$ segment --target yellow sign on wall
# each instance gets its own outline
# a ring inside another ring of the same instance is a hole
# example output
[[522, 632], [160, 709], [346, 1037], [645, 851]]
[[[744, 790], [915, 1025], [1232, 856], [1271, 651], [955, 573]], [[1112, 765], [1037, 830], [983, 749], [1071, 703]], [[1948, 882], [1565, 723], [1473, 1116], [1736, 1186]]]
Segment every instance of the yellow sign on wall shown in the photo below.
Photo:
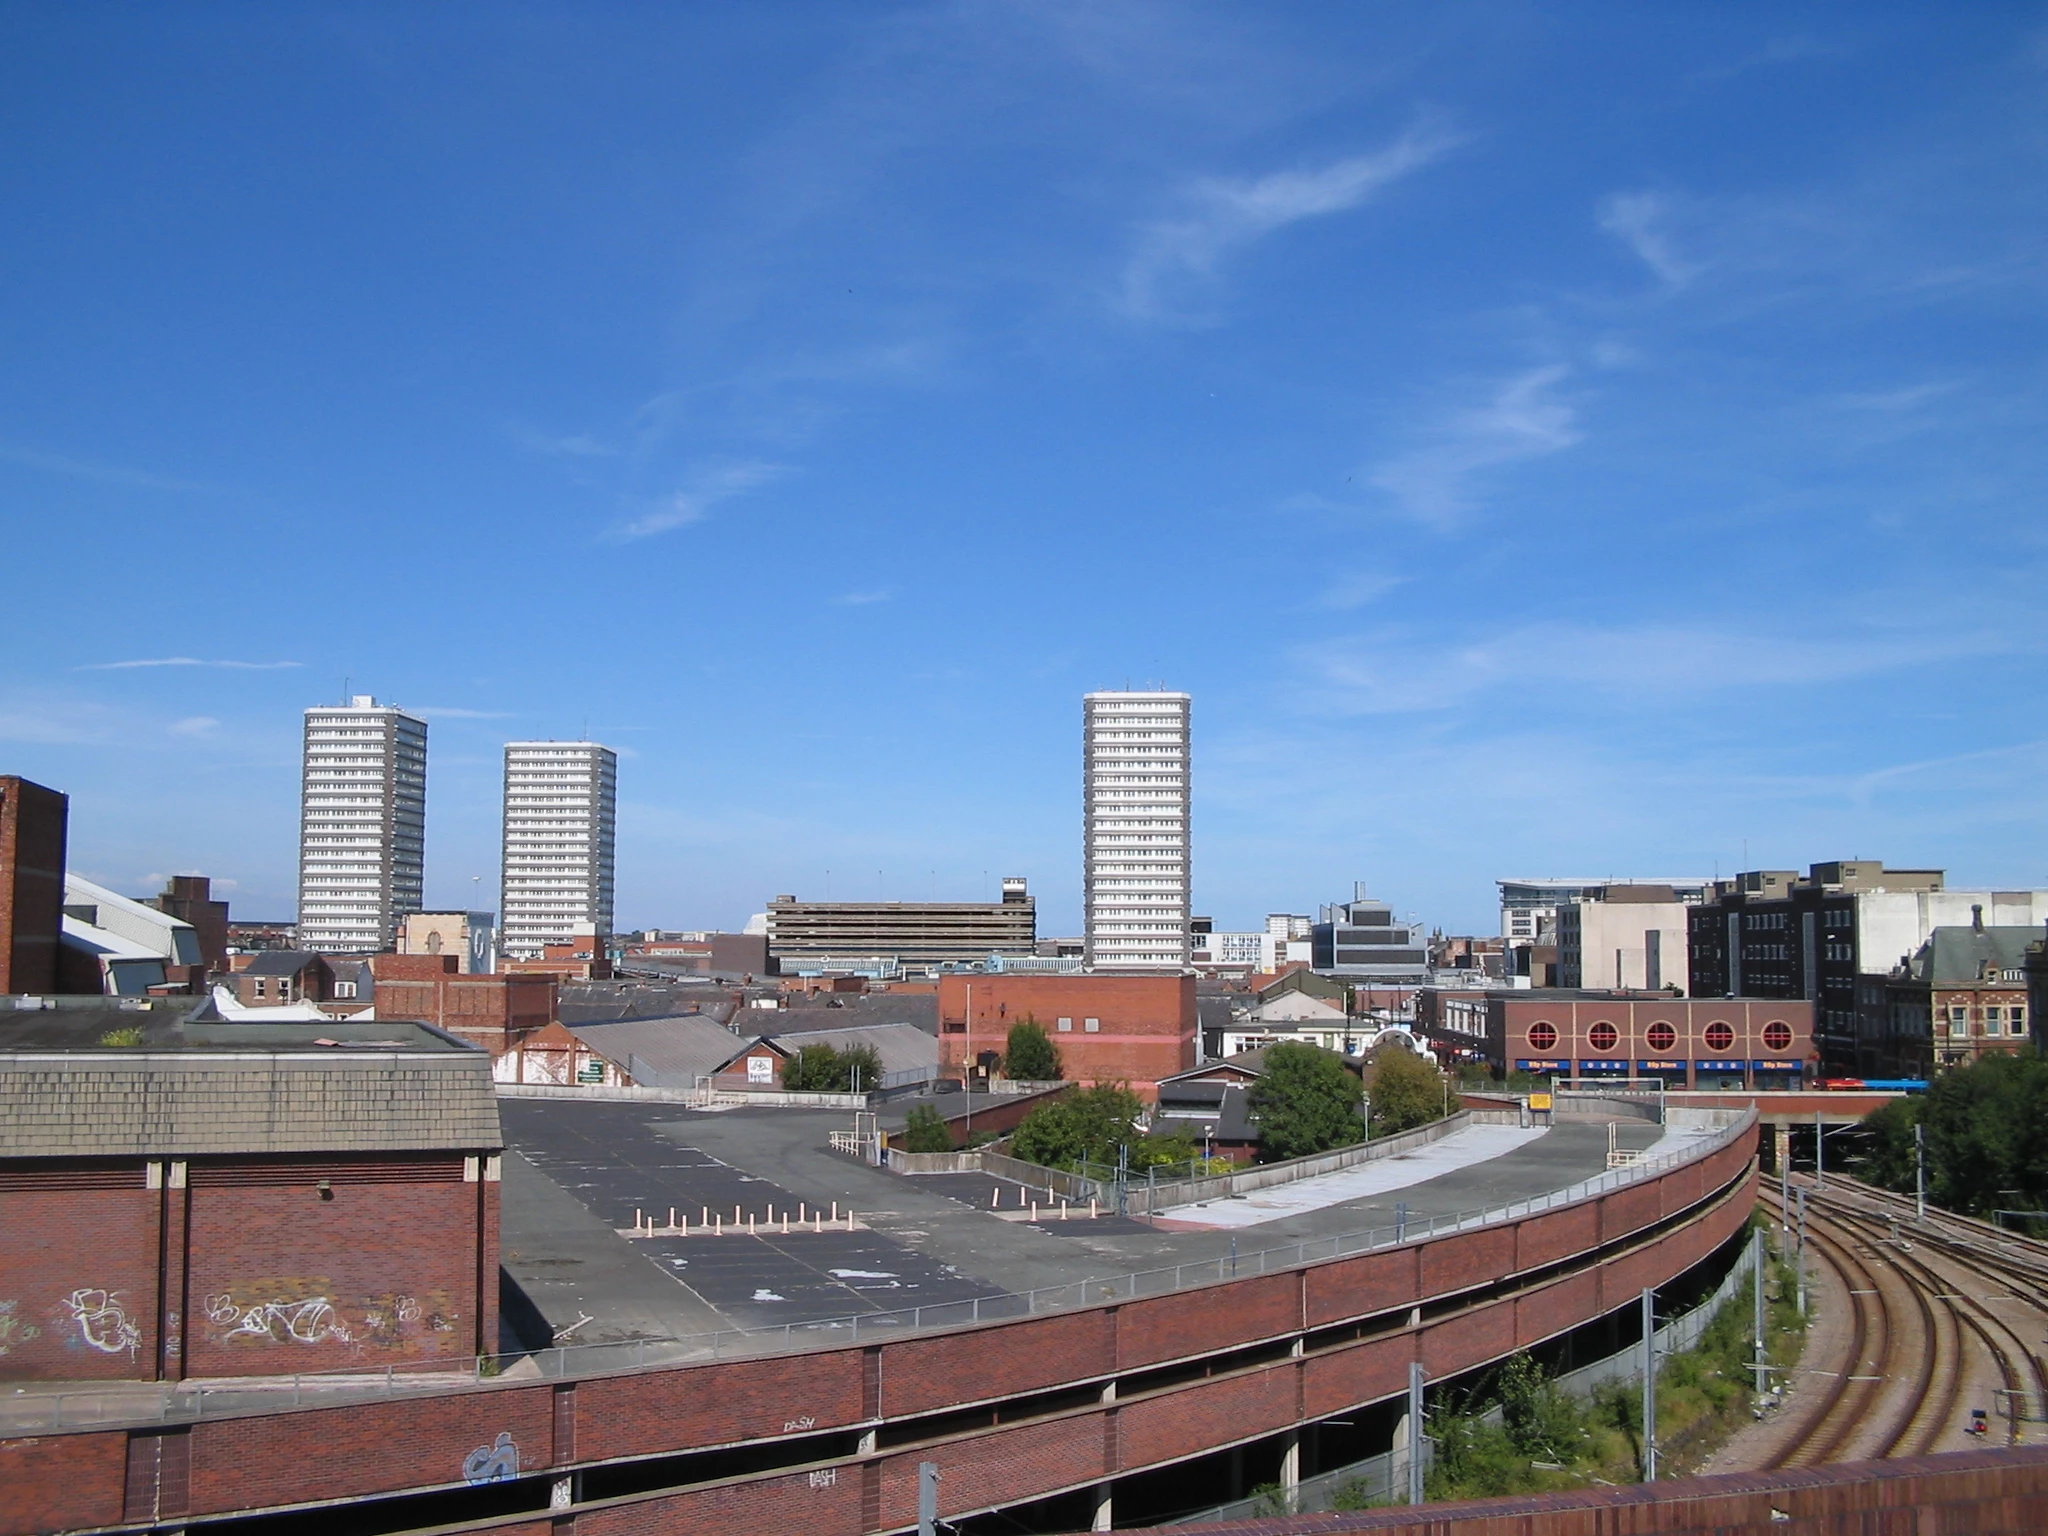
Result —
[[1529, 1104], [1531, 1111], [1552, 1111], [1552, 1095], [1548, 1093], [1535, 1093], [1530, 1096]]

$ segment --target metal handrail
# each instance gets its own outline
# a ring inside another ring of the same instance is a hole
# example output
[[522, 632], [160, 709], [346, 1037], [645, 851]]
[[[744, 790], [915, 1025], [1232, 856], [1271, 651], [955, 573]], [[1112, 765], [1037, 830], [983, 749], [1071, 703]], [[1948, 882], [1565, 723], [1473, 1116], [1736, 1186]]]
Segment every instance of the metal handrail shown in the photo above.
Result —
[[[556, 1345], [521, 1356], [513, 1371], [530, 1361], [536, 1369], [512, 1378], [560, 1380], [837, 1347], [878, 1338], [894, 1339], [1150, 1297], [1293, 1269], [1519, 1219], [1610, 1192], [1713, 1155], [1736, 1140], [1758, 1113], [1751, 1108], [1698, 1143], [1520, 1201], [1172, 1265], [957, 1301], [802, 1323], [580, 1345]], [[205, 1419], [276, 1409], [287, 1390], [291, 1408], [438, 1394], [508, 1379], [502, 1357], [458, 1357], [385, 1366], [381, 1372], [358, 1369], [179, 1383], [109, 1382], [104, 1389], [17, 1395], [0, 1401], [0, 1435]], [[154, 1393], [151, 1407], [130, 1406]], [[28, 1410], [47, 1402], [47, 1416]]]

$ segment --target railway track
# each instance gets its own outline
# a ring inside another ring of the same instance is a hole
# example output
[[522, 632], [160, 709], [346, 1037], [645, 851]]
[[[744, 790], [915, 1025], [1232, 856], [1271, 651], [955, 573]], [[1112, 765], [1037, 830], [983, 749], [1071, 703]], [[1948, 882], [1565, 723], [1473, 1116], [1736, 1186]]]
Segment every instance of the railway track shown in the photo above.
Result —
[[[1822, 1189], [1800, 1180], [1806, 1198], [1808, 1251], [1848, 1303], [1837, 1358], [1801, 1370], [1807, 1389], [1793, 1395], [1777, 1433], [1750, 1464], [1769, 1467], [1920, 1454], [1969, 1446], [1969, 1413], [1984, 1409], [1995, 1437], [2017, 1440], [2048, 1403], [2048, 1247], [1942, 1211], [1917, 1221], [1912, 1201], [1838, 1179]], [[1776, 1190], [1767, 1190], [1767, 1204], [1777, 1209]], [[2001, 1416], [2000, 1407], [2017, 1403], [2020, 1409]]]

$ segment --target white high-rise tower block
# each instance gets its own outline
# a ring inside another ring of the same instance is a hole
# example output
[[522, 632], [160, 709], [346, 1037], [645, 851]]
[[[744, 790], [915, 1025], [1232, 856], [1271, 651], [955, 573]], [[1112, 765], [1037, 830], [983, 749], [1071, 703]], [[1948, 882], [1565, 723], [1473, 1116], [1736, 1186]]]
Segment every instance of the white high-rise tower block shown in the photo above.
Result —
[[1096, 970], [1182, 970], [1189, 964], [1191, 794], [1190, 789], [1191, 696], [1184, 692], [1095, 692], [1084, 697], [1084, 906], [1087, 965]]
[[580, 932], [610, 935], [614, 919], [614, 859], [617, 756], [612, 750], [594, 742], [514, 742], [506, 745], [500, 933], [503, 952], [518, 958], [539, 957], [546, 943], [569, 943]]
[[340, 706], [318, 706], [305, 710], [298, 941], [303, 950], [333, 953], [372, 953], [392, 949], [398, 919], [423, 908], [423, 863], [427, 723], [363, 694]]

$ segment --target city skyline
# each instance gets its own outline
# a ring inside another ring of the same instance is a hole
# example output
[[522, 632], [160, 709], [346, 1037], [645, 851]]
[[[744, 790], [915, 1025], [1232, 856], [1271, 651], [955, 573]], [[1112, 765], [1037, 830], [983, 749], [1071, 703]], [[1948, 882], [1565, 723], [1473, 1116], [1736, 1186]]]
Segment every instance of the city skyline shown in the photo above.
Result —
[[127, 892], [203, 870], [242, 914], [284, 917], [296, 892], [298, 717], [310, 699], [364, 691], [416, 705], [433, 730], [424, 902], [459, 909], [496, 888], [502, 743], [593, 736], [620, 750], [618, 925], [732, 927], [781, 890], [989, 900], [1003, 872], [1030, 875], [1047, 931], [1080, 932], [1072, 700], [1151, 679], [1200, 697], [1193, 909], [1236, 931], [1355, 883], [1447, 930], [1491, 932], [1495, 878], [1776, 867], [1876, 856], [1994, 889], [2048, 884], [2043, 732], [2044, 490], [2042, 31], [2030, 14], [1598, 8], [1562, 15], [1477, 3], [1413, 14], [1172, 8], [847, 7], [806, 28], [743, 9], [472, 21], [437, 12], [136, 12], [111, 29], [72, 9], [16, 8], [0, 58], [10, 222], [0, 467], [14, 565], [159, 595], [148, 623], [80, 625], [73, 582], [22, 582], [0, 682], [0, 766], [71, 794], [78, 873]]

